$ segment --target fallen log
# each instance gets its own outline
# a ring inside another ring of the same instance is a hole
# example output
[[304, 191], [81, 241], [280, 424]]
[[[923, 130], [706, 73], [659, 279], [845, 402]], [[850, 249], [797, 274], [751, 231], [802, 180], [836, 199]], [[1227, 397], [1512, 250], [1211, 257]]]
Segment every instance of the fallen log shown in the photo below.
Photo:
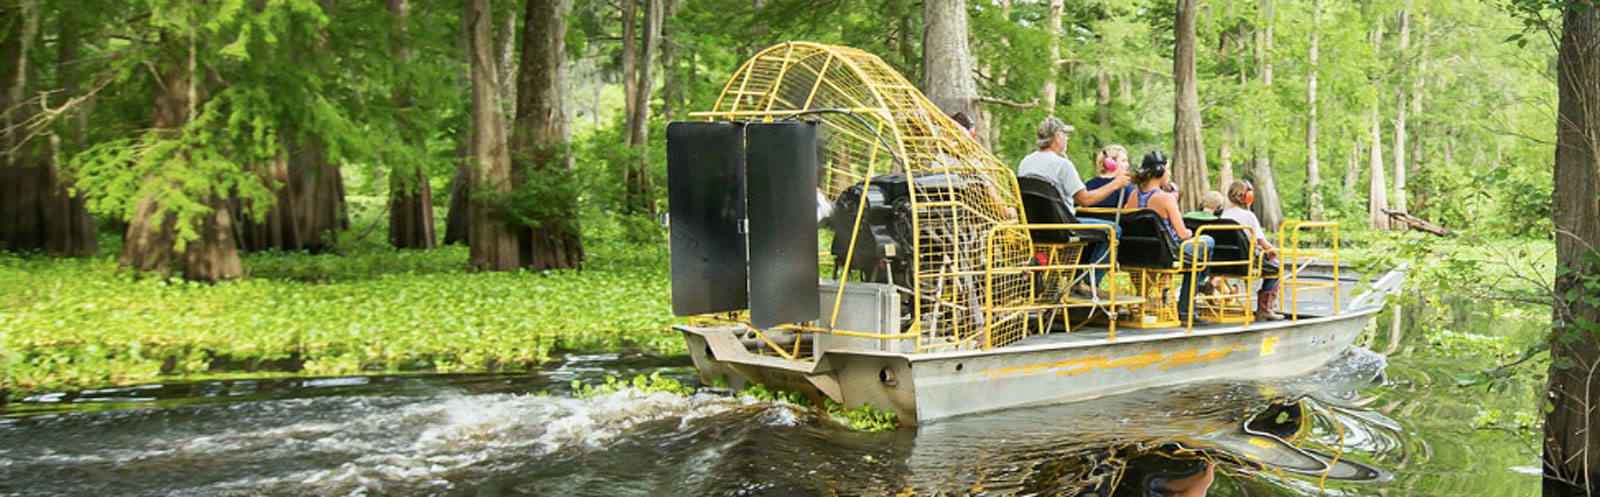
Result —
[[1404, 211], [1389, 209], [1384, 209], [1383, 212], [1389, 216], [1392, 221], [1402, 223], [1411, 229], [1425, 232], [1439, 236], [1446, 237], [1451, 236], [1451, 231]]

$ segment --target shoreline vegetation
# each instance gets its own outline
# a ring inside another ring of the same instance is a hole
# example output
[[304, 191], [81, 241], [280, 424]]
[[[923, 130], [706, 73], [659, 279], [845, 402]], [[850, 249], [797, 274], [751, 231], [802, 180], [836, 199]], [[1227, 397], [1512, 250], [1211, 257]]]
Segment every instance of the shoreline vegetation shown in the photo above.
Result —
[[[533, 370], [558, 352], [631, 350], [673, 356], [683, 352], [682, 337], [671, 331], [667, 250], [661, 241], [633, 242], [601, 235], [591, 247], [591, 257], [583, 270], [532, 272], [479, 272], [468, 269], [465, 246], [448, 246], [422, 252], [370, 247], [340, 253], [262, 252], [242, 256], [247, 278], [210, 284], [119, 270], [112, 256], [70, 259], [0, 252], [0, 390], [11, 400], [42, 392], [222, 376], [334, 375], [407, 372], [509, 372]], [[1407, 283], [1415, 295], [1431, 288], [1470, 289], [1487, 298], [1523, 301], [1536, 299], [1554, 271], [1552, 244], [1548, 240], [1440, 238], [1413, 232], [1350, 231], [1343, 239], [1343, 261], [1358, 268], [1407, 264], [1413, 268]]]
[[448, 246], [426, 251], [372, 250], [334, 254], [267, 252], [243, 255], [247, 278], [208, 284], [118, 270], [113, 256], [72, 259], [0, 253], [0, 392], [12, 399], [44, 391], [118, 385], [233, 373], [325, 375], [407, 372], [523, 371], [535, 368], [557, 351], [637, 349], [648, 353], [669, 354], [682, 351], [682, 338], [670, 330], [666, 249], [660, 243], [594, 243], [590, 261], [583, 270], [535, 272], [474, 272], [467, 267], [466, 246]]

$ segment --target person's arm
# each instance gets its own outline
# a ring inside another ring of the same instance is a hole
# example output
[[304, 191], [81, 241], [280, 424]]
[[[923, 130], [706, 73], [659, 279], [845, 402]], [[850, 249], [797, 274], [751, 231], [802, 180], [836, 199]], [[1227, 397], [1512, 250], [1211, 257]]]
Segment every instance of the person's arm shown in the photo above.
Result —
[[1083, 206], [1091, 206], [1097, 204], [1109, 196], [1114, 194], [1128, 185], [1129, 181], [1128, 175], [1124, 172], [1119, 170], [1114, 178], [1109, 182], [1099, 188], [1093, 190], [1081, 189], [1074, 194], [1074, 198], [1076, 205]]
[[1157, 192], [1150, 201], [1152, 205], [1156, 207], [1157, 212], [1169, 220], [1176, 235], [1182, 240], [1186, 240], [1192, 237], [1193, 233], [1184, 225], [1181, 213], [1176, 203], [1176, 198], [1169, 193], [1163, 192]]

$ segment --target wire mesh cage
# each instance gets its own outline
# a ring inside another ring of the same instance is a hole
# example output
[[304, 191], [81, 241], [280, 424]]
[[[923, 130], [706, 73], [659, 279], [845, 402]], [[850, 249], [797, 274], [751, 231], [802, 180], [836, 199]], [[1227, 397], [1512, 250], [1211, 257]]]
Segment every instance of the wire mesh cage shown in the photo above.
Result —
[[[851, 48], [805, 42], [788, 42], [765, 49], [746, 62], [729, 80], [711, 111], [694, 114], [711, 119], [758, 121], [806, 116], [820, 122], [822, 138], [820, 192], [833, 200], [847, 190], [886, 173], [902, 173], [911, 178], [907, 205], [910, 226], [898, 226], [912, 245], [910, 281], [893, 282], [910, 288], [912, 317], [907, 332], [917, 334], [918, 351], [1002, 346], [1026, 336], [1026, 313], [988, 313], [986, 308], [1014, 306], [1030, 300], [1030, 280], [1026, 275], [985, 279], [986, 268], [1027, 265], [1033, 249], [1027, 237], [1008, 237], [985, 244], [996, 226], [1021, 223], [1021, 204], [1014, 173], [929, 101], [902, 76], [873, 54]], [[861, 223], [858, 211], [836, 214], [855, 217]]]

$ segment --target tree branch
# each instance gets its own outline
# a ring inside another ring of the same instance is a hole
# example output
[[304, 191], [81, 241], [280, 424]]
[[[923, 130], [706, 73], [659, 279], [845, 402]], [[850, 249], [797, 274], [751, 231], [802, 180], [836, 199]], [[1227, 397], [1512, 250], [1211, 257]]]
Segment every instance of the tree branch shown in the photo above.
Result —
[[979, 101], [983, 103], [998, 105], [1014, 108], [1025, 109], [1036, 107], [1039, 103], [1037, 98], [1027, 102], [1019, 102], [1011, 101], [989, 96], [980, 96]]

